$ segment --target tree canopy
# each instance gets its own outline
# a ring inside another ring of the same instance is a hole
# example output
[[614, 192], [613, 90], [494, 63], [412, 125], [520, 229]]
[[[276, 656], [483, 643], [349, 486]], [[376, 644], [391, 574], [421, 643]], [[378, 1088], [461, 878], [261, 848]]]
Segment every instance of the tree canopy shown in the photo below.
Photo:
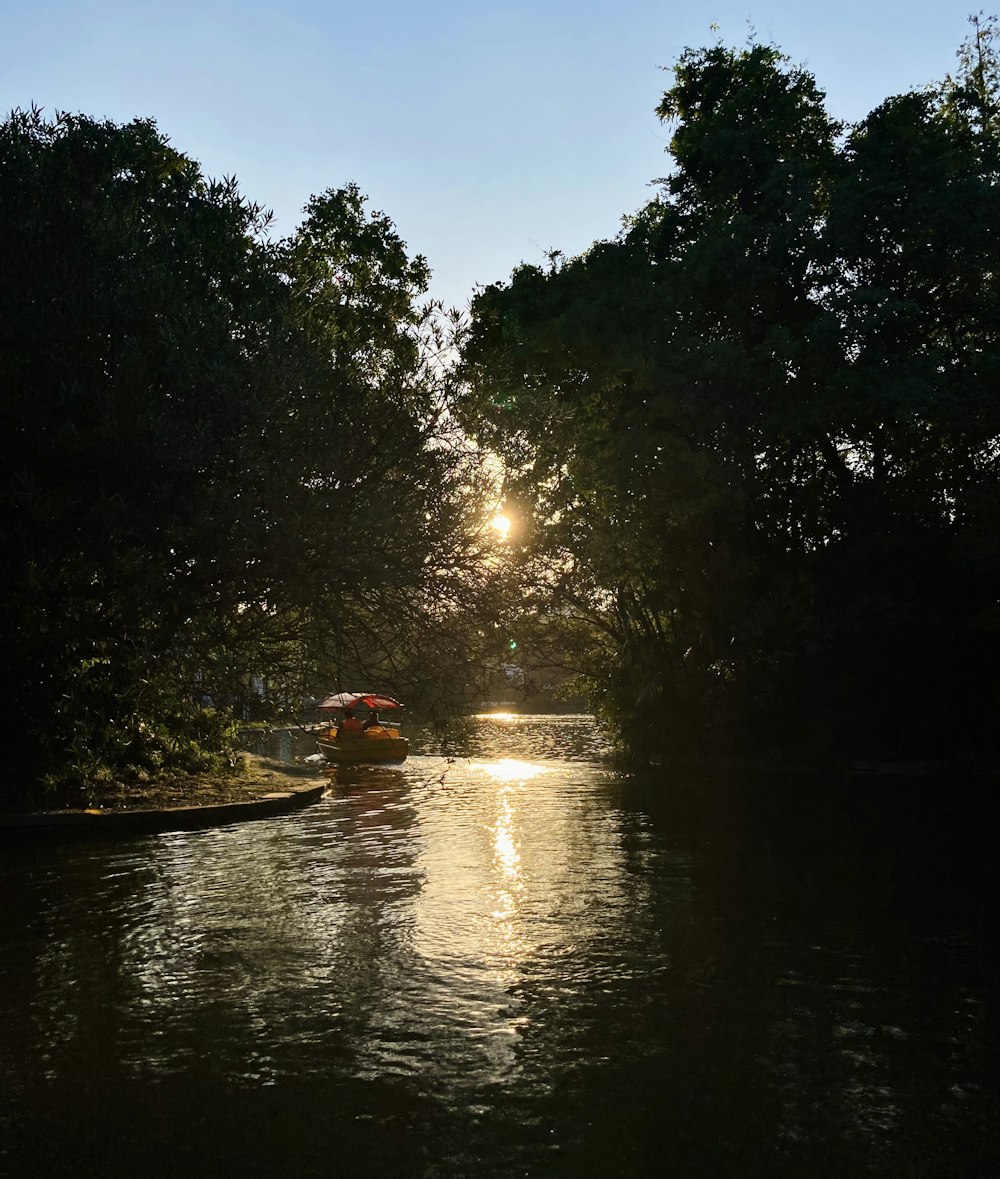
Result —
[[[480, 661], [503, 674], [504, 661], [583, 674], [596, 708], [636, 752], [908, 756], [974, 754], [993, 743], [1000, 630], [1000, 427], [998, 317], [1000, 98], [995, 23], [976, 19], [953, 77], [885, 101], [853, 127], [831, 118], [816, 80], [769, 44], [685, 51], [657, 111], [669, 128], [672, 165], [655, 198], [581, 256], [525, 267], [477, 294], [457, 370], [449, 367], [450, 336], [424, 298], [429, 270], [353, 184], [314, 196], [294, 234], [275, 239], [265, 210], [242, 196], [234, 179], [210, 180], [147, 119], [122, 126], [78, 115], [15, 111], [0, 127], [0, 637], [8, 658], [0, 704], [20, 742], [5, 767], [12, 782], [93, 782], [195, 767], [229, 750], [232, 719], [364, 680], [399, 695], [447, 696]], [[506, 561], [489, 538], [487, 505], [497, 456], [514, 527]]]
[[938, 86], [890, 97], [860, 123], [846, 128], [828, 115], [816, 81], [770, 45], [688, 50], [657, 110], [671, 129], [672, 168], [655, 199], [626, 220], [619, 235], [570, 260], [554, 253], [547, 267], [524, 266], [478, 295], [463, 353], [466, 425], [507, 462], [509, 495], [532, 525], [523, 560], [550, 571], [537, 585], [554, 624], [574, 627], [595, 700], [628, 745], [643, 751], [945, 756], [992, 743], [1000, 614], [1000, 399], [998, 395], [998, 91], [991, 25], [977, 22], [955, 77]]
[[368, 211], [356, 185], [329, 191], [311, 200], [300, 228], [286, 240], [271, 237], [267, 212], [242, 196], [234, 180], [212, 181], [145, 119], [123, 126], [65, 113], [50, 119], [33, 110], [14, 112], [0, 127], [0, 635], [6, 656], [0, 707], [19, 740], [6, 765], [13, 781], [85, 782], [203, 765], [207, 752], [225, 751], [227, 726], [267, 691], [292, 701], [368, 671], [385, 677], [380, 686], [396, 692], [454, 669], [466, 607], [483, 591], [477, 462], [453, 430], [431, 310], [418, 306], [428, 281], [426, 261], [410, 257], [388, 217]]

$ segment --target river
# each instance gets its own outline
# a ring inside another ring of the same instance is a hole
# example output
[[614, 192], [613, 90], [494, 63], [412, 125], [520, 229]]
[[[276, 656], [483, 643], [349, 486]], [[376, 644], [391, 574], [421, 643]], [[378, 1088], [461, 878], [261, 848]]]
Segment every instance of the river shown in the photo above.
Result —
[[[6, 844], [0, 850], [0, 1173], [11, 1177], [402, 1176], [424, 1179], [882, 1176], [939, 1179], [998, 1175], [998, 878], [988, 806], [970, 782], [828, 782], [776, 777], [631, 775], [616, 769], [589, 717], [468, 718], [443, 746], [433, 734], [415, 735], [413, 756], [400, 767], [347, 772], [321, 801], [290, 816], [208, 830], [119, 840]], [[288, 758], [311, 748], [286, 740], [278, 751]]]

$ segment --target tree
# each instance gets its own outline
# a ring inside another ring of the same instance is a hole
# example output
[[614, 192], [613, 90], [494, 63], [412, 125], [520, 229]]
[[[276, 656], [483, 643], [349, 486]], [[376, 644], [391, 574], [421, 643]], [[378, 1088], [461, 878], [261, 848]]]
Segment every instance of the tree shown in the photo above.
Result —
[[629, 744], [641, 750], [716, 750], [938, 754], [982, 740], [993, 703], [996, 473], [996, 136], [985, 113], [996, 109], [980, 83], [993, 75], [977, 65], [976, 83], [892, 98], [849, 133], [827, 116], [816, 82], [769, 46], [752, 45], [740, 52], [718, 47], [683, 54], [658, 113], [672, 124], [674, 168], [660, 196], [627, 221], [620, 235], [573, 260], [554, 256], [548, 271], [528, 266], [479, 295], [464, 352], [468, 424], [505, 457], [518, 495], [533, 505], [538, 549], [561, 574], [549, 608], [561, 611], [567, 578], [588, 601], [606, 641], [587, 660], [596, 701]]
[[[260, 436], [282, 361], [282, 286], [258, 237], [265, 223], [261, 210], [241, 200], [232, 182], [205, 183], [194, 163], [169, 147], [150, 122], [119, 127], [65, 114], [48, 123], [34, 111], [14, 113], [0, 131], [3, 303], [0, 355], [3, 468], [3, 641], [10, 660], [2, 707], [24, 736], [20, 749], [28, 767], [54, 770], [72, 756], [82, 769], [100, 759], [156, 759], [168, 737], [150, 732], [152, 701], [172, 678], [186, 684], [209, 631], [246, 596], [248, 567], [235, 556], [253, 528], [253, 509], [239, 496], [250, 440]], [[182, 705], [173, 691], [168, 714]]]
[[8, 656], [0, 707], [20, 737], [10, 779], [74, 784], [205, 765], [206, 755], [227, 751], [226, 728], [269, 683], [273, 707], [359, 668], [397, 669], [403, 683], [416, 681], [427, 621], [475, 599], [478, 506], [474, 452], [456, 444], [446, 418], [447, 384], [433, 361], [434, 322], [415, 305], [427, 285], [426, 263], [411, 259], [387, 217], [368, 213], [355, 185], [313, 198], [301, 228], [287, 240], [270, 240], [267, 213], [241, 196], [234, 180], [210, 181], [147, 120], [122, 126], [64, 113], [50, 121], [36, 110], [15, 112], [0, 128], [0, 546], [0, 639]]

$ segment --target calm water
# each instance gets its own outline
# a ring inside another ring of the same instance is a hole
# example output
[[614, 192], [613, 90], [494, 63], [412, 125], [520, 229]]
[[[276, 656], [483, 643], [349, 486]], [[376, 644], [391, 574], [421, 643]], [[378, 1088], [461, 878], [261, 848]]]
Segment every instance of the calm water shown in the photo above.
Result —
[[426, 737], [402, 768], [354, 772], [319, 803], [288, 818], [104, 844], [84, 842], [0, 847], [0, 1173], [16, 1176], [392, 1176], [437, 1177], [780, 1176], [997, 1176], [997, 875], [985, 807], [963, 783], [834, 786], [814, 782], [626, 776], [613, 769], [587, 717], [469, 720], [445, 758]]

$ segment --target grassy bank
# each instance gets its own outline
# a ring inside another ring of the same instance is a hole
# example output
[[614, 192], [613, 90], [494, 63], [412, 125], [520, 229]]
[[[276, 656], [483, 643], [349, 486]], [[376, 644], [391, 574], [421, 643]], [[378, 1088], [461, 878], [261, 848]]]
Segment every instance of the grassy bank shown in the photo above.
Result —
[[103, 786], [89, 798], [45, 796], [19, 800], [20, 805], [0, 805], [0, 811], [64, 812], [89, 809], [113, 811], [144, 810], [252, 801], [270, 793], [326, 781], [322, 769], [313, 764], [303, 765], [292, 764], [253, 754], [242, 753], [231, 773], [224, 773], [166, 776], [128, 785], [110, 784]]

